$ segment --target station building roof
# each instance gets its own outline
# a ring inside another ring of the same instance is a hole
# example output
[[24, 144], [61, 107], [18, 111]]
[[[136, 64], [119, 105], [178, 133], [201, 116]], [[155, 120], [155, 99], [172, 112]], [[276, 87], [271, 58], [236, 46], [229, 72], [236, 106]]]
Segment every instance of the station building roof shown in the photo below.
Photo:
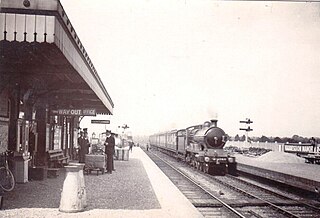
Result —
[[114, 105], [92, 62], [62, 6], [58, 0], [2, 0], [0, 10], [0, 88], [6, 85], [10, 86], [19, 84], [20, 89], [25, 92], [32, 92], [36, 99], [40, 99], [54, 109], [65, 108], [91, 108], [96, 109], [96, 112], [102, 114], [112, 114]]

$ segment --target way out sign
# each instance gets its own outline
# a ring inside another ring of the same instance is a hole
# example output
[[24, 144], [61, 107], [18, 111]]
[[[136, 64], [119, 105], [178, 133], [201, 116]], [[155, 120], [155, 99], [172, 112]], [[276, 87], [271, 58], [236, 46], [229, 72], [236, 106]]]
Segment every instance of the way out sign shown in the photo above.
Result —
[[55, 115], [66, 116], [96, 116], [96, 110], [94, 109], [56, 109], [58, 110], [53, 110], [52, 109], [51, 114]]
[[110, 120], [91, 120], [91, 123], [94, 124], [110, 124]]

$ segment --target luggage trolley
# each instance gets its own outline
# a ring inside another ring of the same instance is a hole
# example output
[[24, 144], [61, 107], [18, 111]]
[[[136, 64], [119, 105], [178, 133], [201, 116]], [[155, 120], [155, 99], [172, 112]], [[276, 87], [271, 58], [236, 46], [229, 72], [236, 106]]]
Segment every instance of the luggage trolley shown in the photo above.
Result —
[[91, 174], [92, 171], [96, 171], [97, 173], [98, 176], [100, 171], [103, 175], [105, 173], [106, 169], [106, 156], [102, 154], [86, 154], [85, 157], [85, 164], [84, 171], [86, 175]]

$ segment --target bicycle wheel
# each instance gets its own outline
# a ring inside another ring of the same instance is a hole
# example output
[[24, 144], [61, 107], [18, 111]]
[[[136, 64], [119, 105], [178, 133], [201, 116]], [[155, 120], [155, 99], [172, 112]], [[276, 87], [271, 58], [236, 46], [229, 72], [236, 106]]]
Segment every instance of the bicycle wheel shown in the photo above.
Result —
[[11, 171], [4, 167], [1, 167], [0, 170], [0, 184], [1, 188], [5, 191], [12, 191], [14, 189], [15, 185], [15, 180], [13, 175]]

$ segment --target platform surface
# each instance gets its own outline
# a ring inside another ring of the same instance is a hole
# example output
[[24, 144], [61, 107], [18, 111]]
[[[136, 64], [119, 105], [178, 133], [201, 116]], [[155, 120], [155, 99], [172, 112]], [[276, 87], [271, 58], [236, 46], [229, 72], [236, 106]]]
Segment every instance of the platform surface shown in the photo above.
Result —
[[320, 183], [320, 165], [314, 164], [309, 164], [304, 162], [304, 158], [297, 157], [297, 155], [280, 152], [273, 152], [268, 154], [264, 157], [248, 157], [243, 155], [237, 154], [236, 157], [236, 161], [240, 163], [253, 166], [286, 174], [307, 179], [315, 181]]
[[83, 212], [73, 213], [64, 213], [59, 211], [60, 200], [66, 171], [62, 170], [58, 178], [51, 178], [41, 181], [30, 181], [25, 184], [18, 184], [14, 191], [5, 194], [4, 209], [0, 211], [0, 217], [140, 217], [182, 217], [203, 217], [192, 204], [191, 204], [140, 148], [134, 146], [133, 150], [129, 155], [129, 161], [114, 161], [116, 171], [111, 174], [98, 174], [94, 173], [84, 176], [86, 188], [88, 206]]

